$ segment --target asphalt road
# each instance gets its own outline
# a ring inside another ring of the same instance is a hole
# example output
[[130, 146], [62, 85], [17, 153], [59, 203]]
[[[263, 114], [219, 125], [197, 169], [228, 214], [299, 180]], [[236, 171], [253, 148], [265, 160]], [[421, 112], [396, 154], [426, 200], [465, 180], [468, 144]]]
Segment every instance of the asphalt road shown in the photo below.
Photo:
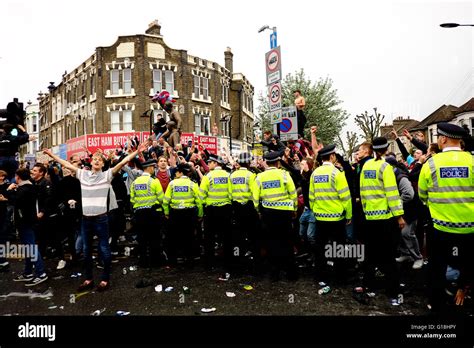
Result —
[[[13, 277], [23, 269], [23, 262], [18, 260], [11, 261], [11, 271], [7, 273], [0, 273], [0, 315], [72, 315], [90, 315], [97, 310], [101, 311], [101, 315], [116, 315], [117, 311], [124, 311], [134, 315], [148, 316], [161, 315], [171, 316], [178, 315], [192, 316], [197, 315], [295, 315], [312, 316], [326, 315], [349, 316], [424, 315], [428, 314], [426, 307], [427, 303], [423, 282], [426, 270], [412, 270], [409, 264], [402, 267], [402, 282], [406, 284], [403, 304], [396, 306], [391, 305], [382, 290], [378, 292], [369, 305], [360, 304], [352, 298], [352, 288], [357, 285], [355, 281], [343, 286], [336, 286], [327, 294], [317, 294], [320, 287], [312, 278], [308, 268], [302, 268], [299, 280], [295, 282], [281, 281], [273, 283], [266, 278], [247, 276], [221, 281], [217, 279], [223, 272], [217, 271], [207, 271], [199, 265], [190, 270], [179, 266], [175, 269], [163, 268], [148, 270], [139, 268], [131, 272], [129, 266], [134, 266], [137, 260], [135, 256], [120, 259], [112, 265], [111, 287], [107, 292], [99, 293], [94, 291], [78, 294], [75, 290], [85, 278], [70, 278], [75, 272], [82, 272], [81, 266], [55, 271], [56, 261], [46, 260], [49, 280], [33, 288], [26, 288], [23, 283], [12, 282]], [[151, 285], [143, 288], [137, 288], [136, 284], [144, 279]], [[203, 313], [201, 308], [215, 308], [215, 312]], [[154, 289], [157, 284], [162, 284], [163, 291], [158, 293]], [[95, 278], [97, 283], [101, 270], [95, 269]], [[235, 293], [235, 297], [227, 297], [227, 292]], [[164, 292], [166, 287], [173, 287], [172, 291]], [[251, 291], [243, 288], [247, 285], [251, 285]], [[127, 274], [123, 274], [123, 267], [127, 267]], [[183, 287], [187, 287], [190, 291], [183, 291]]]

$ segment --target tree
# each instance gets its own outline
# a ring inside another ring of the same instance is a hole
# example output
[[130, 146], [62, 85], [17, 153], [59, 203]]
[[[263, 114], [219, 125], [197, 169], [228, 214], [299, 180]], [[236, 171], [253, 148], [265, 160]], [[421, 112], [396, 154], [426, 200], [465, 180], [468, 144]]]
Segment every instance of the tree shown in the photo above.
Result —
[[366, 111], [362, 114], [356, 116], [355, 121], [358, 126], [364, 134], [366, 141], [372, 142], [373, 139], [378, 136], [380, 132], [380, 128], [385, 117], [386, 116], [381, 114], [377, 112], [377, 108], [375, 106], [373, 115], [368, 115], [368, 112]]
[[358, 142], [358, 137], [357, 133], [347, 131], [346, 134], [345, 144], [339, 134], [337, 135], [337, 139], [336, 143], [338, 147], [342, 149], [347, 159], [350, 159]]
[[[282, 102], [283, 106], [289, 106], [294, 105], [294, 98], [293, 94], [294, 90], [299, 89], [306, 100], [305, 113], [307, 120], [305, 131], [305, 138], [310, 139], [310, 128], [313, 124], [318, 126], [318, 136], [322, 142], [326, 144], [333, 143], [337, 135], [343, 127], [348, 117], [348, 113], [339, 105], [343, 102], [337, 97], [337, 90], [333, 88], [333, 81], [328, 77], [324, 79], [320, 78], [317, 83], [313, 83], [305, 74], [303, 68], [293, 74], [287, 74], [282, 83]], [[272, 130], [269, 117], [269, 104], [268, 97], [260, 92], [259, 99], [258, 113], [262, 121], [263, 130]]]

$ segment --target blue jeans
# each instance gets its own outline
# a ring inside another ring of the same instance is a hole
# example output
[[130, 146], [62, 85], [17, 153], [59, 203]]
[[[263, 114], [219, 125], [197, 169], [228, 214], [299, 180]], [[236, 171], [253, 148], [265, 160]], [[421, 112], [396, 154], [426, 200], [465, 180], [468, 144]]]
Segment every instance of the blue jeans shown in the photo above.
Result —
[[306, 240], [312, 245], [315, 243], [316, 239], [316, 222], [314, 214], [311, 210], [305, 207], [305, 209], [299, 219], [300, 225], [299, 233], [302, 238]]
[[22, 244], [27, 245], [31, 248], [36, 248], [37, 257], [36, 261], [32, 261], [31, 257], [25, 257], [25, 263], [24, 274], [33, 274], [33, 264], [35, 269], [35, 276], [38, 277], [44, 273], [44, 266], [41, 254], [40, 254], [38, 246], [35, 240], [35, 232], [31, 226], [22, 226], [18, 226], [19, 236]]
[[85, 274], [86, 280], [93, 280], [93, 270], [92, 247], [94, 234], [97, 235], [99, 244], [98, 246], [100, 258], [103, 262], [104, 268], [102, 275], [101, 280], [108, 281], [110, 277], [111, 267], [111, 254], [109, 242], [109, 227], [107, 214], [102, 214], [104, 215], [89, 217], [83, 217], [82, 221], [81, 230], [83, 243], [83, 247], [85, 267]]

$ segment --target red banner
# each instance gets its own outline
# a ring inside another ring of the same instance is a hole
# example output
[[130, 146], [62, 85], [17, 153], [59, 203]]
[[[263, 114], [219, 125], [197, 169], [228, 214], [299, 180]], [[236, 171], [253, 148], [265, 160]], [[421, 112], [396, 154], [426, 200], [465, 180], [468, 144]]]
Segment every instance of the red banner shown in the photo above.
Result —
[[97, 149], [101, 149], [105, 153], [110, 150], [114, 150], [121, 145], [125, 146], [125, 144], [131, 136], [132, 140], [136, 135], [141, 142], [141, 132], [125, 132], [123, 133], [117, 133], [97, 134], [87, 135], [87, 139], [86, 146], [90, 152], [95, 153]]
[[67, 149], [67, 157], [68, 161], [69, 159], [72, 155], [86, 156], [86, 153], [83, 147], [86, 143], [86, 136], [84, 135], [79, 137], [70, 139], [66, 141]]

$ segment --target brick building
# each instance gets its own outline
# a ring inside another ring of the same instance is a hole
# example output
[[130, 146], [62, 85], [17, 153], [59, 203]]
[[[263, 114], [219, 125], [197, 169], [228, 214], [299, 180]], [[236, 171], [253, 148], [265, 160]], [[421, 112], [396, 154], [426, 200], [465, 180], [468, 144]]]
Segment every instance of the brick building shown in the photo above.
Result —
[[230, 133], [229, 122], [232, 126], [232, 138], [247, 143], [252, 142], [252, 128], [254, 121], [253, 106], [254, 88], [243, 74], [233, 72], [233, 54], [228, 47], [224, 53], [224, 66], [208, 60], [190, 55], [186, 50], [172, 49], [166, 45], [161, 34], [161, 26], [154, 20], [143, 35], [120, 36], [113, 45], [106, 47], [97, 47], [94, 53], [75, 69], [62, 75], [62, 80], [57, 86], [51, 82], [46, 94], [39, 93], [40, 133], [40, 147], [53, 147], [85, 134], [143, 131], [149, 130], [150, 117], [141, 117], [145, 112], [152, 113], [155, 119], [157, 114], [167, 116], [158, 103], [152, 103], [150, 99], [156, 92], [167, 90], [176, 101], [175, 108], [181, 113], [183, 120], [183, 132], [194, 133], [198, 135], [219, 135], [226, 139]]

